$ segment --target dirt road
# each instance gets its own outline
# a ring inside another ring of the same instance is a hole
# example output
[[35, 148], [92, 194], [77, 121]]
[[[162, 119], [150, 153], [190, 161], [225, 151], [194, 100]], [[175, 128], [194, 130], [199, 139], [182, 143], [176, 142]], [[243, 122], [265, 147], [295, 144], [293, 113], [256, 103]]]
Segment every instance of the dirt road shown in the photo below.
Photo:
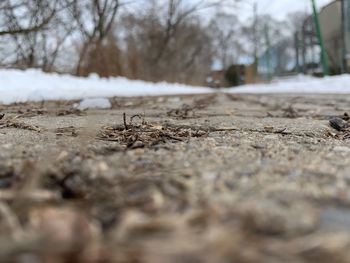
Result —
[[212, 94], [206, 95], [147, 98], [113, 98], [113, 109], [80, 111], [72, 109], [74, 102], [51, 102], [5, 106], [0, 106], [0, 113], [5, 114], [0, 121], [0, 262], [257, 262], [350, 262], [350, 146], [347, 131], [337, 131], [329, 126], [329, 119], [337, 115], [346, 120], [350, 104], [350, 96], [322, 95], [241, 95]]

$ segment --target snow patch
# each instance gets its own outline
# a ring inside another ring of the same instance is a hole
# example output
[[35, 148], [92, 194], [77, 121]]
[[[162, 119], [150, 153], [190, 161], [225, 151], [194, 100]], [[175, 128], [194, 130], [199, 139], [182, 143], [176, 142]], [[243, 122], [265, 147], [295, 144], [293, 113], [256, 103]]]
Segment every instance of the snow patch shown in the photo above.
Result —
[[82, 100], [79, 104], [76, 105], [76, 108], [80, 110], [93, 109], [110, 109], [112, 106], [109, 100], [105, 98], [95, 98], [91, 99], [86, 99]]
[[350, 94], [350, 74], [344, 74], [344, 75], [321, 78], [317, 78], [306, 76], [301, 75], [293, 78], [285, 79], [278, 79], [271, 83], [267, 84], [263, 84], [245, 85], [235, 88], [231, 88], [227, 91], [230, 93], [251, 93], [255, 94], [278, 93], [307, 93], [311, 94], [315, 93], [322, 94]]
[[[181, 94], [197, 94], [217, 92], [240, 93], [301, 93], [346, 94], [350, 94], [350, 75], [345, 75], [322, 78], [317, 78], [300, 75], [294, 77], [275, 79], [272, 83], [267, 84], [244, 85], [239, 87], [226, 89], [217, 90], [206, 87], [196, 87], [179, 84], [170, 84], [165, 82], [155, 83], [127, 79], [122, 77], [110, 78], [100, 78], [95, 74], [85, 78], [68, 75], [50, 74], [31, 69], [24, 71], [9, 69], [0, 69], [0, 103], [5, 104], [20, 102], [51, 100], [82, 100], [95, 98], [106, 98], [116, 96], [123, 97], [146, 96], [178, 95]], [[106, 99], [102, 104], [102, 99], [98, 102], [94, 99], [94, 101], [84, 102], [79, 107], [95, 107], [95, 104], [100, 107], [107, 107]]]

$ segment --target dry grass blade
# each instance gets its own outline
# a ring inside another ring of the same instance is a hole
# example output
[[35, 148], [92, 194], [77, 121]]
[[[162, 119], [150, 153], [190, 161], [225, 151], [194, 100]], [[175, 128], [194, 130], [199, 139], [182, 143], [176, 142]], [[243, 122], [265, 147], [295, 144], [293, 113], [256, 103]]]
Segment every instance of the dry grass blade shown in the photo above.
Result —
[[21, 116], [17, 116], [10, 118], [4, 118], [4, 116], [3, 115], [1, 119], [0, 117], [0, 129], [9, 128], [11, 128], [20, 129], [33, 131], [40, 132], [43, 130], [40, 127], [22, 122], [19, 122], [15, 120]]

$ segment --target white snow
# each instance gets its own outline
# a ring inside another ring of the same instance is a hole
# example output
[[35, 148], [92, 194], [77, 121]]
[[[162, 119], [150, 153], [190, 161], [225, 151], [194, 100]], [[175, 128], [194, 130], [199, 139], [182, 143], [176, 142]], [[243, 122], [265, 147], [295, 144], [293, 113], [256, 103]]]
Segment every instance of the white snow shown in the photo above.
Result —
[[[100, 78], [95, 75], [85, 78], [81, 78], [68, 75], [49, 74], [36, 70], [29, 70], [23, 71], [2, 69], [0, 72], [0, 104], [7, 104], [19, 102], [50, 100], [84, 100], [77, 106], [81, 108], [109, 108], [111, 103], [105, 98], [117, 96], [127, 97], [140, 96], [152, 96], [207, 93], [218, 91], [205, 87], [195, 87], [178, 84], [160, 83], [153, 83], [141, 81], [129, 80], [125, 78]], [[350, 94], [350, 75], [345, 75], [322, 78], [315, 78], [301, 75], [296, 77], [278, 79], [269, 84], [244, 85], [236, 88], [222, 89], [218, 92], [241, 93], [312, 93], [339, 94]]]
[[112, 107], [111, 103], [110, 102], [107, 98], [94, 98], [92, 99], [84, 99], [79, 103], [76, 105], [75, 106], [76, 108], [80, 110], [93, 109], [108, 109]]
[[7, 104], [18, 102], [50, 100], [75, 100], [91, 98], [103, 98], [117, 96], [131, 97], [132, 96], [150, 96], [180, 94], [192, 94], [213, 92], [211, 89], [203, 87], [193, 87], [179, 84], [159, 83], [153, 83], [141, 81], [130, 80], [121, 77], [113, 78], [99, 78], [96, 74], [86, 78], [75, 77], [70, 75], [49, 74], [33, 69], [23, 71], [11, 69], [0, 69], [0, 103]]
[[227, 92], [234, 93], [299, 93], [308, 93], [337, 94], [350, 94], [350, 75], [345, 75], [336, 76], [321, 78], [317, 78], [306, 76], [301, 75], [293, 78], [285, 79], [280, 79], [268, 84], [261, 84], [247, 85], [241, 86], [237, 88], [232, 88]]

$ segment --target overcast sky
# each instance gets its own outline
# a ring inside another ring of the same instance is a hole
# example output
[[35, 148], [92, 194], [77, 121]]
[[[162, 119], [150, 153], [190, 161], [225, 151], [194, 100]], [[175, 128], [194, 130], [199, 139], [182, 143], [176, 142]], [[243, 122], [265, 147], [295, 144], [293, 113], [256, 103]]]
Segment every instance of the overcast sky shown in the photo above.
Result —
[[[285, 18], [287, 14], [296, 11], [306, 11], [311, 12], [311, 0], [257, 0], [259, 13], [267, 13], [272, 15], [277, 18], [281, 19]], [[317, 5], [319, 8], [333, 1], [331, 0], [316, 0]], [[249, 16], [249, 12], [252, 12], [249, 4], [241, 4], [246, 6], [243, 11]], [[243, 2], [249, 2], [253, 3], [255, 0], [246, 0]]]
[[[220, 8], [225, 12], [232, 12], [238, 15], [241, 21], [243, 21], [253, 16], [253, 5], [255, 1], [258, 6], [258, 14], [269, 14], [276, 18], [280, 20], [284, 20], [288, 14], [299, 11], [303, 11], [308, 13], [312, 12], [311, 0], [239, 0], [239, 3], [235, 2], [235, 0], [225, 0], [225, 3], [233, 3], [228, 5], [226, 4]], [[209, 21], [216, 9], [205, 9], [201, 12], [204, 18]], [[136, 0], [134, 5], [130, 5], [129, 7], [132, 11], [135, 7], [141, 8], [150, 0]], [[316, 4], [319, 9], [333, 1], [334, 0], [315, 0]], [[184, 2], [190, 5], [197, 3], [203, 0], [185, 0]], [[219, 0], [205, 0], [209, 3], [212, 2], [216, 2]], [[166, 1], [162, 0], [159, 3], [164, 3]]]
[[[299, 11], [304, 12], [311, 13], [312, 9], [311, 0], [241, 0], [236, 2], [233, 0], [225, 0], [225, 5], [221, 6], [221, 11], [228, 12], [232, 12], [238, 15], [241, 21], [243, 21], [253, 16], [253, 5], [255, 1], [258, 6], [258, 14], [270, 14], [275, 18], [280, 20], [284, 20], [288, 14]], [[324, 6], [333, 1], [334, 0], [315, 0], [318, 8], [320, 9]], [[215, 9], [211, 9], [209, 10], [204, 10], [202, 13], [204, 18], [205, 18], [209, 21]], [[195, 3], [202, 0], [184, 0], [191, 4]], [[210, 1], [217, 2], [217, 0], [207, 0], [205, 1], [212, 2]]]

